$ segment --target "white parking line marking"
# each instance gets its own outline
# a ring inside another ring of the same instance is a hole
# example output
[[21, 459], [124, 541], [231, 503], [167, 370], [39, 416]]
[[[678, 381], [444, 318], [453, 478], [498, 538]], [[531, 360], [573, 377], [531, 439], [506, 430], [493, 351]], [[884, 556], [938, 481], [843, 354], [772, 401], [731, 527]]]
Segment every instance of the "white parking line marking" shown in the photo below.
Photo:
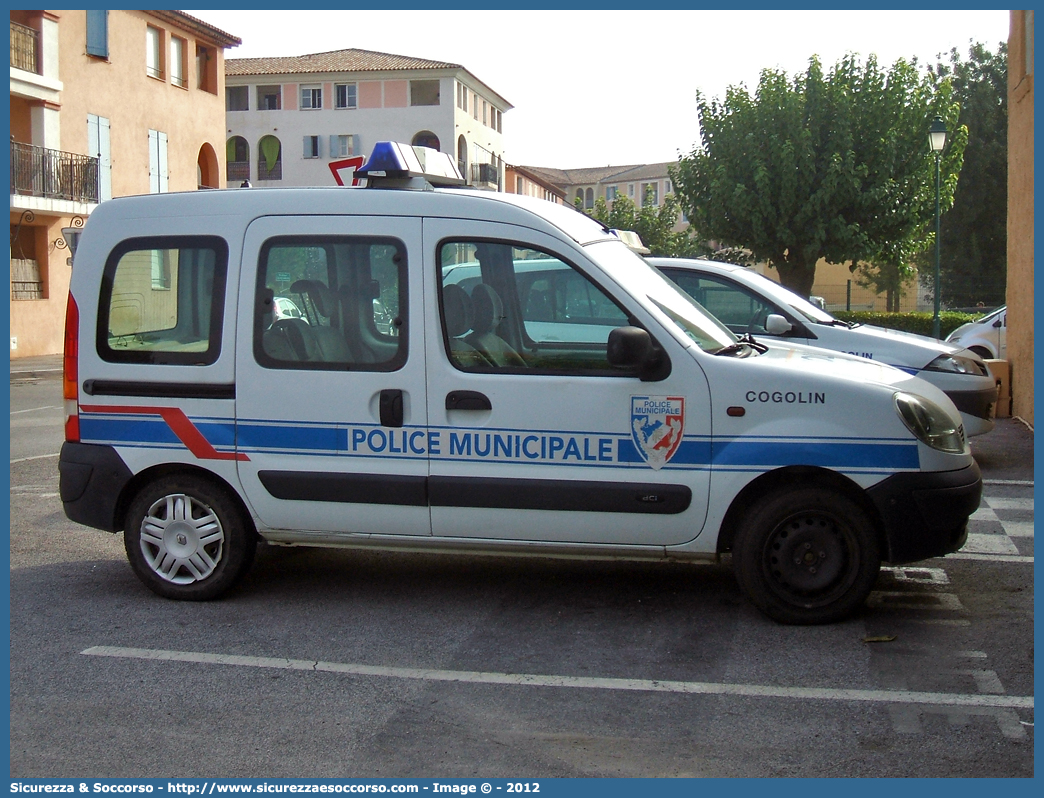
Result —
[[1019, 551], [1012, 541], [1004, 535], [985, 533], [969, 533], [967, 541], [960, 551], [967, 553], [992, 554], [1018, 555]]
[[12, 464], [29, 461], [54, 457], [59, 457], [59, 453], [54, 453], [50, 454], [47, 454], [14, 459], [10, 459], [10, 464]]
[[1009, 537], [1013, 537], [1034, 538], [1034, 521], [1007, 521], [1003, 523], [1005, 532]]
[[1034, 510], [1034, 498], [989, 497], [985, 497], [989, 507], [995, 510]]
[[82, 651], [84, 655], [135, 659], [321, 672], [429, 681], [636, 691], [835, 701], [851, 701], [949, 706], [1033, 709], [1034, 696], [935, 693], [905, 691], [788, 687], [747, 684], [672, 681], [524, 674], [393, 667], [319, 661], [104, 646], [95, 646]]
[[10, 415], [33, 412], [44, 410], [59, 409], [63, 409], [59, 406], [41, 406], [41, 407], [11, 411], [10, 410]]
[[940, 568], [883, 566], [880, 571], [891, 573], [896, 581], [928, 584], [949, 585], [949, 578], [945, 571]]
[[1030, 487], [1034, 486], [1034, 480], [1018, 480], [996, 479], [983, 479], [983, 485], [1004, 485]]
[[1019, 563], [1034, 564], [1034, 556], [998, 554], [966, 553], [962, 548], [962, 551], [946, 555], [946, 559], [958, 559], [997, 562]]

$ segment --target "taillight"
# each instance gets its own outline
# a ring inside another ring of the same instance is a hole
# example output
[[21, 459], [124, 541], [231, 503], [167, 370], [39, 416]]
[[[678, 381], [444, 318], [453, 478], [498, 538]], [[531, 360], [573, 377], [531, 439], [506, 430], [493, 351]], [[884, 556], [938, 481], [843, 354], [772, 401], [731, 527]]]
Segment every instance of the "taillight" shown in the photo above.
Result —
[[78, 411], [78, 331], [79, 325], [78, 308], [71, 292], [68, 297], [64, 341], [63, 374], [63, 392], [65, 411], [65, 440], [71, 442], [80, 442]]

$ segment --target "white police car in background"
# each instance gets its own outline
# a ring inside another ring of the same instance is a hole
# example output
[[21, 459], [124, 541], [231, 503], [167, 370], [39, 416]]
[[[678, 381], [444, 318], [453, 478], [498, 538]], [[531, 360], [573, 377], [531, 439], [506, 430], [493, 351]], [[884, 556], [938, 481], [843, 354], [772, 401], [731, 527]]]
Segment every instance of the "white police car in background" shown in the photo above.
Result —
[[946, 339], [948, 343], [968, 349], [986, 359], [1006, 359], [1006, 306], [1003, 306], [974, 321], [964, 324], [955, 329]]
[[703, 260], [648, 258], [649, 262], [669, 277], [735, 333], [750, 333], [758, 337], [790, 344], [797, 343], [860, 356], [891, 365], [929, 381], [946, 393], [961, 413], [966, 435], [975, 436], [994, 429], [993, 411], [997, 398], [997, 387], [979, 353], [965, 343], [955, 345], [924, 336], [891, 330], [871, 325], [843, 322], [777, 283], [746, 267]]
[[[118, 198], [101, 204], [90, 217], [76, 252], [67, 314], [65, 363], [66, 439], [60, 458], [60, 491], [66, 514], [75, 521], [122, 534], [134, 572], [156, 594], [177, 599], [210, 599], [228, 590], [248, 570], [259, 537], [275, 544], [632, 559], [707, 560], [731, 552], [738, 580], [757, 607], [780, 622], [815, 623], [842, 619], [863, 604], [883, 560], [901, 564], [958, 550], [982, 489], [954, 404], [933, 385], [886, 365], [811, 349], [768, 348], [730, 332], [602, 226], [570, 208], [511, 194], [431, 187], [462, 182], [447, 154], [382, 142], [362, 170], [371, 188], [242, 189]], [[292, 288], [309, 309], [309, 320], [273, 317], [273, 300]], [[535, 261], [550, 262], [568, 278], [543, 279]]]

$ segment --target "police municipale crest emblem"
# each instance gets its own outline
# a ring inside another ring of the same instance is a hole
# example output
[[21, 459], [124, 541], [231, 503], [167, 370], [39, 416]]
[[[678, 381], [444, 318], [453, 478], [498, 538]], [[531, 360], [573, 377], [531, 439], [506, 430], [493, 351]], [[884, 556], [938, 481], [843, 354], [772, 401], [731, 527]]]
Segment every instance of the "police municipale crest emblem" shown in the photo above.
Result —
[[682, 440], [684, 424], [684, 397], [650, 396], [632, 396], [630, 423], [632, 438], [638, 450], [649, 465], [656, 470], [661, 469], [676, 453]]

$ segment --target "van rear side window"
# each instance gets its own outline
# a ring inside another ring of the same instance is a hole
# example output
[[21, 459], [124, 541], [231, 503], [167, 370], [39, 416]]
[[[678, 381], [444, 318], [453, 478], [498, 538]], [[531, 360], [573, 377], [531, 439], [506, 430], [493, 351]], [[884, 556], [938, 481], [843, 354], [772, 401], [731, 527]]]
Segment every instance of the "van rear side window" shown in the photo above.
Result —
[[109, 255], [102, 281], [96, 345], [100, 356], [105, 361], [181, 365], [207, 365], [215, 362], [220, 354], [222, 318], [227, 268], [228, 249], [224, 240], [214, 237], [143, 238], [124, 241]]
[[389, 238], [325, 236], [295, 236], [273, 238], [264, 243], [260, 256], [254, 326], [254, 354], [263, 367], [283, 369], [393, 371], [405, 364], [408, 348], [406, 318], [406, 249], [402, 241]]

